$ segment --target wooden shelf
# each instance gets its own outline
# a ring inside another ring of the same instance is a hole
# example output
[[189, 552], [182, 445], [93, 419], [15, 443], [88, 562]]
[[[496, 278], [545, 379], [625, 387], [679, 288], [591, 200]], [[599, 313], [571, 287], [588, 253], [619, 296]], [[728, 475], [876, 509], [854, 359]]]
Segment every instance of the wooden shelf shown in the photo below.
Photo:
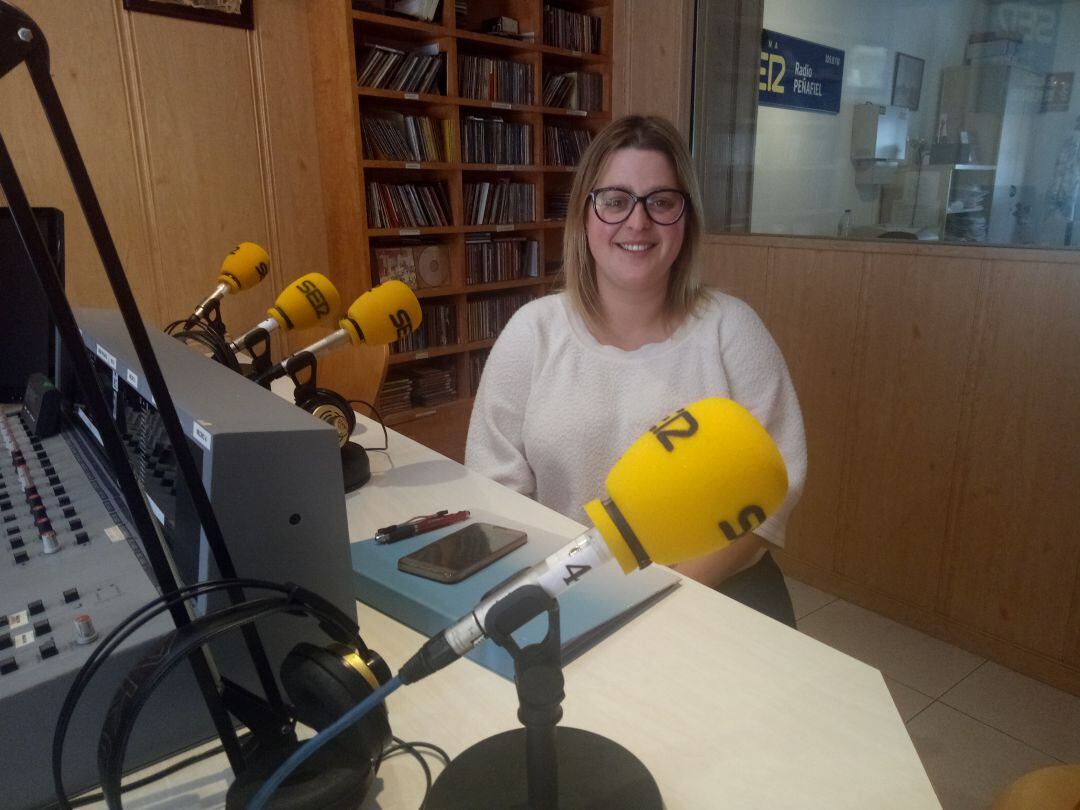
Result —
[[449, 409], [462, 407], [464, 405], [471, 408], [473, 397], [460, 397], [452, 402], [442, 403], [438, 405], [417, 407], [402, 411], [398, 411], [384, 416], [384, 421], [388, 428], [404, 424], [419, 419], [425, 419], [435, 416]]
[[470, 284], [466, 282], [464, 290], [466, 294], [474, 294], [511, 289], [533, 287], [542, 285], [546, 282], [544, 276], [535, 276], [498, 282], [476, 283]]
[[425, 93], [417, 93], [369, 87], [356, 84], [356, 92], [363, 97], [408, 102], [417, 102], [427, 104], [451, 104], [456, 105], [456, 100], [444, 95]]
[[558, 57], [560, 60], [573, 61], [581, 61], [589, 64], [602, 65], [610, 62], [610, 58], [606, 55], [575, 51], [546, 45], [538, 45], [537, 48], [541, 54]]
[[461, 227], [461, 232], [466, 234], [473, 233], [512, 233], [533, 231], [542, 229], [541, 223], [533, 222], [523, 223], [485, 224], [474, 224], [466, 225]]
[[[456, 381], [457, 399], [443, 405], [415, 408], [385, 416], [387, 424], [401, 426], [427, 441], [448, 433], [460, 433], [472, 404], [476, 353], [489, 351], [495, 340], [468, 341], [470, 302], [513, 295], [528, 297], [545, 294], [557, 278], [549, 271], [561, 254], [556, 244], [565, 221], [540, 219], [526, 223], [465, 225], [464, 185], [477, 181], [507, 178], [535, 185], [535, 212], [542, 215], [546, 194], [564, 192], [576, 167], [544, 164], [543, 127], [552, 125], [596, 131], [611, 119], [610, 112], [548, 107], [541, 104], [544, 71], [582, 70], [602, 76], [604, 100], [611, 100], [611, 47], [616, 0], [575, 0], [562, 4], [569, 9], [601, 16], [603, 31], [601, 54], [576, 52], [534, 40], [522, 40], [458, 28], [453, 4], [444, 3], [432, 22], [352, 8], [351, 0], [338, 0], [339, 15], [313, 14], [313, 67], [319, 92], [315, 96], [320, 125], [321, 172], [327, 201], [332, 266], [357, 268], [340, 279], [343, 295], [358, 294], [371, 286], [375, 250], [411, 244], [417, 237], [437, 243], [449, 266], [448, 284], [415, 291], [426, 307], [436, 304], [448, 306], [454, 322], [447, 324], [460, 339], [455, 344], [392, 354], [389, 361], [395, 369], [436, 359], [450, 369]], [[429, 116], [449, 123], [451, 155], [460, 157], [461, 124], [469, 115], [497, 116], [532, 127], [531, 163], [513, 164], [364, 159], [360, 121], [375, 111]], [[355, 79], [358, 47], [379, 41], [405, 49], [434, 42], [445, 57], [437, 92], [419, 93], [359, 86]], [[391, 183], [444, 182], [453, 224], [439, 227], [370, 228], [366, 225], [367, 183], [374, 181]], [[520, 104], [458, 96], [460, 66], [463, 55], [489, 56], [533, 65], [532, 104]], [[540, 276], [468, 285], [466, 263], [474, 234], [523, 236], [535, 243], [526, 255], [535, 256]], [[491, 3], [491, 14], [508, 13], [540, 40], [544, 23], [543, 0], [517, 0], [513, 3]], [[477, 7], [466, 23], [474, 28], [488, 12]]]
[[382, 89], [356, 85], [356, 91], [361, 97], [406, 102], [499, 111], [500, 112], [529, 113], [583, 119], [587, 121], [604, 122], [610, 119], [610, 113], [601, 111], [597, 112], [565, 108], [521, 104], [447, 95], [408, 93], [403, 91]]
[[442, 162], [417, 162], [365, 159], [361, 161], [361, 167], [369, 169], [414, 170], [447, 171], [460, 170], [463, 164]]
[[367, 229], [367, 236], [373, 238], [400, 237], [404, 238], [413, 237], [448, 235], [460, 233], [481, 233], [485, 232], [502, 233], [520, 232], [540, 230], [560, 229], [564, 227], [564, 220], [552, 220], [527, 223], [501, 224], [490, 224], [455, 226], [442, 226], [436, 227]]
[[528, 41], [460, 29], [455, 29], [454, 36], [461, 42], [485, 46], [489, 49], [504, 50], [508, 52], [525, 53], [537, 53], [541, 47]]
[[411, 18], [358, 10], [352, 10], [352, 19], [361, 24], [365, 30], [379, 30], [384, 29], [396, 31], [419, 33], [434, 37], [443, 37], [452, 35], [452, 30], [438, 24]]
[[460, 232], [462, 228], [455, 226], [440, 226], [436, 227], [402, 228], [388, 228], [382, 229], [366, 228], [367, 236], [372, 238], [387, 237], [409, 237], [452, 234]]
[[431, 347], [411, 352], [397, 353], [391, 354], [389, 361], [391, 365], [397, 365], [422, 360], [426, 360], [461, 353], [467, 350], [464, 344], [456, 343], [445, 346]]

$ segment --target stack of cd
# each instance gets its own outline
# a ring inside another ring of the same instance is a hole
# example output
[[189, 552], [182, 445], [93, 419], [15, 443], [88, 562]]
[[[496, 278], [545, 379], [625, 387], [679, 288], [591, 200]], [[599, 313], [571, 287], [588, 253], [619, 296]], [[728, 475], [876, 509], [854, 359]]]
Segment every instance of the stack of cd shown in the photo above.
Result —
[[432, 406], [451, 401], [456, 398], [456, 382], [451, 368], [433, 365], [411, 367], [408, 371], [413, 380], [412, 393], [413, 404], [417, 406]]
[[412, 397], [413, 381], [411, 377], [399, 372], [389, 374], [380, 391], [377, 406], [383, 417], [388, 414], [406, 410], [412, 407]]
[[544, 216], [545, 220], [562, 220], [566, 218], [569, 202], [570, 194], [568, 193], [549, 193], [545, 195], [545, 205]]

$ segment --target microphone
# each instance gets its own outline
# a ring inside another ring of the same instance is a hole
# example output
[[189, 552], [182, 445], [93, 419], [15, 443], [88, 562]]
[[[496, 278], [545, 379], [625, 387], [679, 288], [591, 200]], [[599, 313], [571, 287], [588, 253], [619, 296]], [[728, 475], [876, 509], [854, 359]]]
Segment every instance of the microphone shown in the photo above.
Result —
[[230, 343], [230, 348], [235, 352], [247, 350], [257, 341], [279, 328], [288, 331], [292, 329], [306, 329], [314, 326], [326, 318], [336, 316], [340, 308], [340, 295], [332, 282], [320, 273], [313, 272], [296, 279], [281, 292], [272, 307], [267, 310], [268, 317]]
[[787, 471], [780, 453], [764, 428], [744, 407], [726, 398], [707, 398], [681, 409], [651, 428], [624, 453], [604, 481], [608, 499], [591, 501], [583, 508], [594, 526], [546, 559], [516, 575], [486, 595], [472, 611], [429, 641], [398, 672], [404, 684], [412, 683], [448, 665], [486, 639], [485, 618], [494, 605], [521, 587], [538, 586], [554, 599], [595, 568], [615, 558], [625, 574], [655, 562], [666, 564], [681, 562], [721, 548], [757, 527], [782, 504], [788, 488]]
[[190, 321], [206, 317], [213, 305], [229, 294], [249, 289], [263, 280], [268, 273], [270, 259], [268, 253], [260, 246], [251, 242], [242, 242], [224, 259], [218, 278], [218, 285], [210, 295], [195, 308]]
[[255, 382], [264, 385], [289, 373], [293, 366], [302, 365], [309, 356], [314, 356], [346, 342], [358, 345], [365, 342], [379, 345], [388, 344], [408, 335], [420, 324], [422, 317], [420, 305], [413, 290], [400, 280], [392, 280], [384, 283], [357, 298], [348, 309], [346, 315], [339, 323], [340, 328], [326, 337], [285, 358], [255, 378]]

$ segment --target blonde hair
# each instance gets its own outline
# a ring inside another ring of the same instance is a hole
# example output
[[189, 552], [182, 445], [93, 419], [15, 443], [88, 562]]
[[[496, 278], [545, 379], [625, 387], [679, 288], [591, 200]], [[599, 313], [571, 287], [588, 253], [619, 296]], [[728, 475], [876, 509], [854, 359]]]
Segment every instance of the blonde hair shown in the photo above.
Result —
[[688, 149], [672, 124], [660, 117], [633, 115], [614, 120], [597, 135], [584, 153], [572, 183], [563, 239], [563, 279], [565, 289], [573, 305], [588, 322], [600, 324], [603, 320], [597, 284], [595, 263], [588, 246], [585, 225], [590, 202], [588, 197], [612, 154], [618, 150], [628, 148], [659, 152], [667, 157], [682, 188], [689, 196], [685, 218], [684, 238], [680, 251], [673, 264], [669, 278], [665, 306], [668, 317], [679, 320], [695, 312], [705, 295], [698, 269], [698, 257], [703, 226], [698, 185]]

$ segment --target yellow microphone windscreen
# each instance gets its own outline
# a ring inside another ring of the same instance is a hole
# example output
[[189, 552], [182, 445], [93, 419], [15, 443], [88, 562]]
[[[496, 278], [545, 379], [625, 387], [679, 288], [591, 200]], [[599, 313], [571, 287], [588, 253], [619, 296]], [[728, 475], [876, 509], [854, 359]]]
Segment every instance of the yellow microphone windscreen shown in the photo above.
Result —
[[277, 298], [274, 306], [266, 312], [274, 318], [283, 329], [305, 329], [316, 325], [321, 321], [334, 318], [340, 310], [340, 296], [335, 286], [321, 273], [309, 273], [292, 282]]
[[218, 281], [228, 285], [231, 293], [249, 289], [263, 280], [268, 275], [270, 259], [268, 253], [260, 246], [251, 242], [243, 242], [234, 249], [223, 261]]
[[681, 409], [651, 428], [627, 450], [612, 469], [605, 482], [608, 501], [593, 500], [583, 508], [626, 573], [651, 561], [669, 565], [716, 550], [757, 527], [782, 504], [788, 488], [787, 471], [780, 453], [764, 428], [745, 408], [729, 399], [707, 398]]
[[391, 280], [384, 283], [357, 298], [349, 308], [346, 316], [340, 323], [341, 328], [345, 329], [353, 343], [367, 342], [375, 345], [389, 344], [409, 334], [419, 326], [422, 317], [420, 304], [413, 290], [400, 280]]

